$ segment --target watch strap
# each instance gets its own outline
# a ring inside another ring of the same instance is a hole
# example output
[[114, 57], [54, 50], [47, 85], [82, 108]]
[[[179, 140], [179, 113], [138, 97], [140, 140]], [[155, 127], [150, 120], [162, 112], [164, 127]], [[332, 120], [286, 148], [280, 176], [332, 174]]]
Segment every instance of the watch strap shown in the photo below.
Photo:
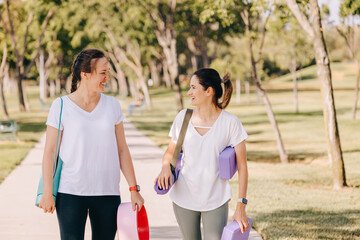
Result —
[[129, 191], [132, 192], [130, 191], [135, 191], [139, 192], [140, 190], [140, 189], [139, 185], [134, 185], [136, 186], [129, 187]]
[[245, 198], [238, 198], [237, 202], [243, 203], [243, 204], [247, 205], [247, 199]]

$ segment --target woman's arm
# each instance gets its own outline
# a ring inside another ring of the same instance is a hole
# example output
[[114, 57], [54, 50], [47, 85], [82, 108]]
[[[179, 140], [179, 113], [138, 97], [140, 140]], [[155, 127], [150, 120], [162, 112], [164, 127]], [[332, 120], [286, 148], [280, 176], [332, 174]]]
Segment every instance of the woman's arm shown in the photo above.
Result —
[[160, 173], [156, 179], [155, 180], [154, 184], [156, 184], [157, 181], [159, 186], [159, 187], [163, 189], [168, 189], [169, 187], [169, 182], [171, 186], [172, 185], [172, 181], [171, 177], [172, 177], [170, 165], [170, 163], [174, 153], [176, 145], [171, 139], [167, 149], [164, 154], [162, 161], [162, 168]]
[[[137, 185], [135, 173], [133, 164], [128, 147], [126, 142], [123, 123], [122, 121], [120, 124], [115, 125], [115, 131], [118, 149], [119, 159], [120, 163], [120, 167], [123, 174], [124, 175], [129, 186], [130, 187]], [[144, 203], [144, 200], [138, 191], [131, 191], [131, 200], [133, 209], [135, 212], [136, 206], [137, 204], [139, 208], [139, 211]]]
[[[235, 146], [236, 159], [237, 163], [238, 171], [238, 198], [246, 198], [247, 187], [248, 183], [248, 172], [247, 163], [246, 148], [245, 141], [242, 141], [242, 142]], [[249, 227], [249, 223], [245, 210], [246, 205], [240, 202], [237, 202], [236, 208], [235, 212], [233, 216], [233, 220], [235, 220], [238, 222], [242, 232], [245, 232], [248, 228]]]
[[[39, 207], [43, 209], [45, 213], [50, 212], [48, 213], [53, 213], [55, 209], [55, 202], [52, 194], [53, 190], [53, 171], [55, 156], [58, 129], [51, 126], [47, 126], [46, 137], [45, 147], [44, 152], [42, 164], [43, 186], [43, 194], [41, 198], [39, 203]], [[62, 131], [60, 131], [59, 142], [59, 146], [60, 144], [62, 135]]]

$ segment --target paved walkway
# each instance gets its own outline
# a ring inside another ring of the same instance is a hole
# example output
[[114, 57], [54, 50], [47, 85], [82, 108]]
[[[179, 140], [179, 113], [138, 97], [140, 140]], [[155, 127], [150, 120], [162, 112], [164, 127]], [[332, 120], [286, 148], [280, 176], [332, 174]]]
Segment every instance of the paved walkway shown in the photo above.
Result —
[[[0, 186], [0, 239], [3, 240], [54, 240], [59, 239], [59, 230], [55, 214], [45, 214], [39, 209], [34, 206], [34, 202], [37, 188], [38, 180], [41, 169], [41, 164], [45, 140], [45, 135], [41, 139], [22, 162], [3, 182]], [[169, 239], [176, 240], [181, 239], [181, 235], [174, 216], [170, 199], [167, 195], [163, 196], [157, 195], [153, 189], [153, 184], [154, 178], [160, 169], [163, 151], [159, 148], [148, 138], [139, 132], [132, 124], [125, 122], [125, 127], [126, 137], [134, 163], [138, 182], [141, 187], [141, 192], [144, 198], [150, 225], [150, 239], [157, 240]], [[120, 187], [123, 202], [129, 201], [130, 197], [125, 178], [122, 176]], [[260, 240], [262, 239], [258, 233], [252, 230], [250, 236], [250, 240]], [[88, 221], [86, 229], [85, 239], [91, 239], [90, 227]]]

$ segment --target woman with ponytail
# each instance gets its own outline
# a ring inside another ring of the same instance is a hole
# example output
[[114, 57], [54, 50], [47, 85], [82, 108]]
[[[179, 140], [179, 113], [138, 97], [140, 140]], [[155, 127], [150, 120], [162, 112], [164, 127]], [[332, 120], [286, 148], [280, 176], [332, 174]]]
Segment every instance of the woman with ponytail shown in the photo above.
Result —
[[[52, 213], [56, 210], [62, 240], [83, 240], [86, 221], [89, 214], [92, 231], [92, 240], [114, 240], [116, 232], [117, 209], [121, 201], [119, 189], [120, 171], [122, 171], [130, 187], [132, 204], [134, 212], [137, 204], [140, 210], [144, 202], [139, 192], [140, 188], [137, 184], [133, 164], [125, 138], [123, 122], [124, 118], [119, 102], [113, 97], [103, 94], [105, 86], [109, 79], [109, 63], [103, 52], [96, 49], [88, 49], [81, 52], [76, 58], [72, 67], [72, 83], [71, 94], [55, 100], [50, 109], [47, 121], [46, 141], [43, 160], [43, 180], [44, 184], [43, 193], [38, 206], [43, 209], [45, 213]], [[56, 205], [52, 194], [53, 166], [59, 125], [60, 126], [60, 145], [59, 156], [63, 162], [58, 193], [56, 200]], [[60, 113], [62, 119], [59, 124]]]
[[[188, 94], [191, 99], [191, 104], [195, 107], [188, 126], [182, 147], [183, 152], [182, 165], [178, 179], [172, 188], [170, 194], [173, 204], [174, 212], [184, 240], [201, 240], [200, 220], [202, 221], [204, 240], [220, 240], [224, 226], [227, 224], [228, 212], [228, 203], [231, 198], [231, 187], [229, 181], [220, 178], [218, 170], [218, 157], [222, 150], [228, 146], [234, 147], [237, 161], [239, 181], [238, 202], [232, 219], [238, 222], [242, 232], [246, 231], [250, 225], [245, 211], [248, 176], [245, 141], [248, 136], [246, 132], [238, 118], [224, 110], [229, 105], [233, 89], [229, 74], [227, 74], [221, 79], [217, 71], [210, 68], [204, 68], [195, 72], [191, 78]], [[170, 162], [173, 155], [186, 110], [182, 110], [177, 115], [172, 125], [170, 132], [171, 141], [163, 157], [161, 172], [155, 181], [162, 188], [168, 188], [171, 178]]]

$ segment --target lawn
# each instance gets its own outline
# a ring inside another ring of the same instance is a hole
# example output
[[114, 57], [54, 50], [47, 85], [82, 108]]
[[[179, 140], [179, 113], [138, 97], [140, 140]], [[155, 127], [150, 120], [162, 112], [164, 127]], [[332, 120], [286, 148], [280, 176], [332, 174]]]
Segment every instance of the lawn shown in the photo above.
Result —
[[[289, 75], [263, 82], [263, 87], [268, 92], [291, 164], [281, 164], [277, 150], [274, 134], [267, 117], [263, 103], [258, 106], [256, 95], [252, 93], [249, 100], [243, 94], [241, 104], [236, 104], [234, 100], [227, 110], [239, 117], [248, 133], [247, 147], [249, 170], [248, 205], [247, 210], [248, 216], [254, 219], [254, 226], [262, 235], [266, 239], [360, 239], [360, 168], [359, 164], [360, 152], [360, 120], [351, 121], [351, 109], [353, 102], [355, 79], [354, 75], [355, 69], [353, 65], [342, 63], [333, 63], [332, 70], [334, 91], [340, 136], [346, 172], [347, 182], [350, 187], [337, 191], [332, 190], [332, 172], [327, 155], [327, 148], [322, 110], [321, 94], [319, 90], [320, 84], [316, 77], [316, 66], [302, 70], [301, 74], [302, 80], [298, 82], [299, 92], [299, 113], [294, 113], [292, 86], [292, 81]], [[142, 115], [127, 116], [133, 123], [161, 147], [165, 149], [169, 139], [167, 135], [176, 111], [174, 94], [165, 89], [151, 89], [153, 109]], [[237, 195], [236, 178], [232, 178], [233, 196]], [[186, 107], [190, 107], [188, 99], [184, 90], [184, 101]], [[234, 208], [234, 202], [230, 203]]]
[[[299, 113], [295, 113], [293, 109], [292, 81], [289, 75], [263, 82], [263, 87], [268, 92], [291, 164], [280, 164], [274, 135], [262, 104], [258, 105], [256, 95], [252, 92], [249, 100], [242, 94], [242, 101], [239, 105], [233, 101], [226, 110], [238, 116], [249, 134], [247, 142], [249, 177], [248, 197], [249, 203], [247, 209], [248, 216], [254, 219], [254, 227], [266, 239], [360, 239], [360, 168], [359, 164], [360, 152], [360, 120], [351, 121], [351, 108], [353, 104], [355, 77], [355, 69], [351, 64], [337, 63], [332, 65], [332, 71], [336, 107], [347, 180], [349, 187], [339, 191], [332, 191], [332, 175], [327, 153], [327, 149], [323, 119], [321, 97], [319, 89], [320, 84], [316, 78], [316, 68], [312, 67], [302, 70], [301, 75], [302, 79], [299, 83]], [[15, 119], [20, 126], [16, 144], [9, 141], [0, 141], [0, 182], [17, 166], [44, 133], [48, 109], [40, 106], [37, 87], [31, 86], [26, 89], [30, 100], [31, 111], [24, 113], [18, 111], [17, 93], [6, 95], [11, 119]], [[148, 110], [142, 115], [138, 114], [128, 117], [138, 128], [164, 149], [169, 142], [168, 133], [172, 122], [177, 112], [173, 92], [164, 88], [150, 89], [152, 98], [152, 110]], [[233, 195], [237, 195], [235, 176], [232, 181]], [[131, 99], [126, 99], [122, 104], [124, 113]], [[190, 107], [188, 98], [183, 90], [185, 107]], [[234, 201], [230, 204], [234, 208]], [[0, 115], [1, 121], [4, 115]]]
[[[4, 180], [7, 175], [22, 161], [29, 151], [29, 150], [33, 148], [43, 134], [46, 128], [45, 124], [48, 110], [46, 107], [42, 109], [39, 99], [38, 88], [34, 86], [27, 87], [27, 92], [30, 103], [31, 111], [25, 112], [20, 112], [17, 97], [17, 91], [6, 95], [7, 105], [9, 113], [9, 119], [15, 119], [20, 128], [17, 134], [17, 142], [12, 142], [10, 138], [9, 140], [7, 135], [0, 134], [0, 156], [0, 183]], [[3, 109], [1, 109], [0, 120], [4, 120]]]

